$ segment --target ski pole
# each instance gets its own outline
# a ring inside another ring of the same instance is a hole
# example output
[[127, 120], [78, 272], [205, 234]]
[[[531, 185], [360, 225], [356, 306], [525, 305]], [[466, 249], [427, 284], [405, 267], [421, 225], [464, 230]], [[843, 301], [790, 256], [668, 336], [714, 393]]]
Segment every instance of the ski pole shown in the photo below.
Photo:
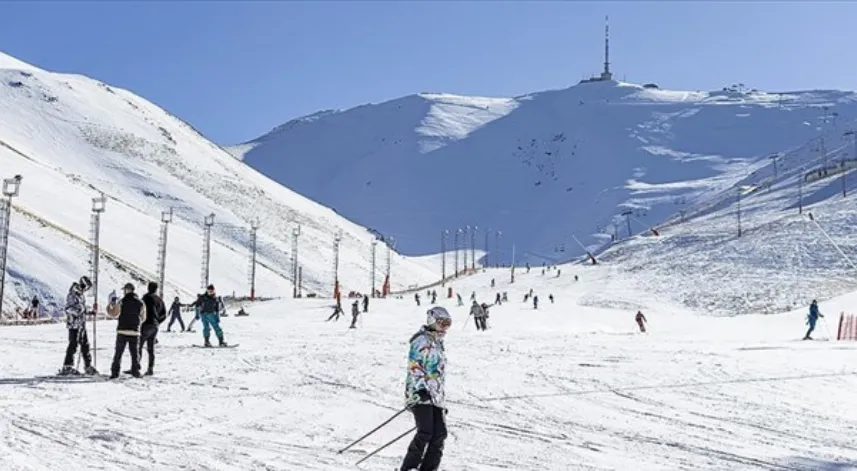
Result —
[[381, 451], [385, 449], [406, 436], [407, 435], [415, 431], [417, 428], [415, 425], [414, 427], [395, 438], [378, 448], [355, 463], [355, 467]]
[[340, 454], [356, 445], [385, 426], [400, 415], [410, 408], [406, 407], [401, 410], [372, 430], [356, 440], [344, 448], [338, 451], [339, 455]]
[[828, 323], [826, 322], [826, 318], [822, 317], [822, 319], [824, 322], [825, 328], [827, 332], [828, 336], [828, 340], [832, 340], [832, 338], [831, 331], [830, 331]]

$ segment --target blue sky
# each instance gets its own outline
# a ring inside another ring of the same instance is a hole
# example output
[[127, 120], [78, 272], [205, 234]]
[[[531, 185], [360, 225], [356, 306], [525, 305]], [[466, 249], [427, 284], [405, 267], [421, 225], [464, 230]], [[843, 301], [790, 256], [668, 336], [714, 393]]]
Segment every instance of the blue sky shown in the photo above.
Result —
[[294, 117], [329, 108], [345, 108], [424, 91], [507, 96], [572, 85], [585, 75], [601, 71], [604, 14], [611, 16], [611, 60], [616, 77], [639, 83], [655, 82], [667, 88], [698, 90], [718, 89], [737, 81], [766, 91], [820, 88], [856, 89], [857, 4], [810, 2], [707, 3], [535, 2], [221, 2], [34, 2], [0, 3], [0, 51], [49, 70], [81, 73], [136, 92], [182, 117], [219, 144], [231, 144], [249, 140]]

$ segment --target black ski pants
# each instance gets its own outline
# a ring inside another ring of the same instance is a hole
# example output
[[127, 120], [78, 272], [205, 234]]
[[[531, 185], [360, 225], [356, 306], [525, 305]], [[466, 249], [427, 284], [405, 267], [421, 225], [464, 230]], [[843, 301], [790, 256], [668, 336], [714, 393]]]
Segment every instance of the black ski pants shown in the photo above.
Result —
[[142, 350], [145, 344], [148, 354], [148, 369], [152, 371], [155, 361], [155, 355], [154, 350], [156, 339], [158, 332], [158, 325], [145, 324], [141, 326], [141, 331], [139, 347], [138, 346], [139, 352], [138, 358], [142, 360]]
[[86, 329], [68, 329], [68, 346], [66, 352], [64, 363], [64, 366], [74, 366], [74, 356], [79, 345], [86, 368], [87, 367], [91, 366], [91, 360], [90, 348]]
[[409, 446], [408, 450], [401, 467], [402, 471], [417, 469], [421, 471], [438, 471], [443, 453], [444, 443], [447, 434], [444, 409], [429, 405], [415, 405], [411, 410], [414, 415], [417, 428], [417, 432]]
[[121, 368], [121, 361], [127, 344], [127, 346], [131, 355], [132, 362], [131, 371], [134, 372], [139, 373], [140, 369], [139, 356], [139, 337], [120, 334], [117, 334], [113, 361], [111, 367], [111, 372], [112, 376], [118, 376]]
[[181, 314], [179, 310], [175, 310], [171, 315], [171, 319], [168, 325], [167, 330], [169, 332], [171, 328], [175, 321], [179, 321], [178, 322], [183, 332], [185, 329], [185, 325], [181, 316]]

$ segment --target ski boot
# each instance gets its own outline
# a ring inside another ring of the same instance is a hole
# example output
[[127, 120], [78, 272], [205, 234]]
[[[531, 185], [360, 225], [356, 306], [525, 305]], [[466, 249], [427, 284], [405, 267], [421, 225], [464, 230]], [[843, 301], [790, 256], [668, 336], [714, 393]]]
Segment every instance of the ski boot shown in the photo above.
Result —
[[58, 375], [63, 376], [75, 376], [80, 375], [82, 374], [71, 365], [65, 365], [58, 373]]
[[219, 343], [219, 347], [225, 347], [229, 346], [227, 344], [221, 336], [219, 339], [218, 337]]
[[153, 368], [151, 367], [147, 369], [144, 375], [147, 376], [153, 376]]
[[99, 375], [99, 373], [94, 367], [90, 366], [86, 366], [85, 370], [85, 374], [88, 375]]
[[204, 345], [202, 345], [206, 348], [211, 348], [212, 346], [209, 339], [207, 338], [204, 339]]

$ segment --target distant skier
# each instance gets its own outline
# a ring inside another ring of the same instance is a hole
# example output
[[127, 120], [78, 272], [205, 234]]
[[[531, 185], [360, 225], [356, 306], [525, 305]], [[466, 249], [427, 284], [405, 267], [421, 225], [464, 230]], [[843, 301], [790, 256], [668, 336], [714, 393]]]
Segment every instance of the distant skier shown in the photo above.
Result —
[[115, 307], [118, 311], [117, 332], [113, 361], [111, 365], [111, 380], [119, 377], [122, 357], [127, 346], [131, 356], [131, 368], [129, 372], [132, 376], [139, 378], [143, 376], [140, 373], [141, 366], [139, 360], [140, 351], [139, 346], [140, 327], [146, 316], [145, 305], [134, 292], [134, 284], [128, 283], [123, 288], [124, 296]]
[[191, 320], [187, 327], [186, 332], [195, 332], [192, 327], [196, 321], [200, 320], [200, 307], [201, 299], [203, 295], [199, 294], [197, 297], [196, 302], [190, 304], [186, 307], [192, 307], [194, 311], [194, 316]]
[[638, 311], [635, 317], [636, 323], [637, 323], [641, 333], [646, 333], [646, 328], [645, 323], [647, 323], [647, 319], [646, 318], [641, 311]]
[[554, 296], [551, 294], [549, 294], [549, 301], [552, 303], [550, 304], [554, 304]]
[[534, 309], [538, 310], [538, 296], [533, 296], [533, 305]]
[[68, 344], [61, 375], [80, 374], [74, 367], [74, 356], [79, 345], [84, 362], [86, 374], [94, 375], [99, 373], [91, 365], [92, 361], [86, 327], [86, 319], [87, 309], [84, 293], [92, 288], [92, 282], [87, 276], [83, 276], [76, 282], [72, 283], [67, 294], [65, 307], [66, 325], [68, 332]]
[[158, 283], [154, 282], [149, 282], [147, 286], [147, 293], [141, 298], [146, 308], [146, 318], [144, 319], [140, 328], [139, 357], [142, 358], [142, 352], [144, 345], [148, 353], [148, 367], [145, 374], [148, 376], [153, 375], [153, 369], [155, 361], [155, 345], [160, 324], [166, 320], [166, 312], [164, 304], [161, 298], [157, 295]]
[[419, 293], [415, 293], [414, 298], [417, 306], [419, 306], [421, 305], [420, 301], [420, 297]]
[[349, 328], [353, 329], [357, 327], [356, 325], [360, 311], [357, 300], [355, 300], [352, 305], [352, 322]]
[[363, 313], [367, 313], [368, 312], [369, 304], [369, 296], [367, 295], [363, 297]]
[[444, 387], [446, 358], [443, 340], [452, 323], [451, 315], [442, 307], [434, 307], [428, 311], [426, 324], [410, 340], [405, 391], [406, 405], [414, 415], [417, 431], [409, 447], [400, 469], [404, 471], [413, 470], [438, 470], [442, 458], [445, 439], [447, 435], [445, 393]]
[[210, 332], [212, 327], [218, 339], [220, 348], [228, 346], [224, 340], [223, 332], [220, 326], [220, 320], [219, 313], [223, 308], [222, 301], [216, 295], [214, 285], [209, 285], [206, 292], [199, 297], [192, 305], [199, 308], [199, 315], [203, 325], [204, 347], [211, 347], [210, 338]]
[[431, 293], [431, 304], [436, 304], [437, 292], [433, 290]]
[[556, 276], [557, 278], [560, 277], [561, 273], [561, 270], [557, 269]]
[[41, 317], [42, 313], [38, 296], [34, 295], [32, 299], [29, 307], [25, 309], [22, 315], [26, 319], [37, 319]]
[[464, 304], [461, 296], [460, 293], [456, 293], [457, 301], [457, 305], [459, 306], [463, 306]]
[[475, 301], [476, 299], [476, 294], [474, 290], [471, 294], [470, 299], [471, 301]]
[[813, 300], [811, 303], [808, 316], [807, 317], [807, 323], [809, 327], [803, 340], [813, 340], [810, 335], [814, 331], [817, 321], [819, 317], [823, 318], [824, 317], [820, 312], [818, 307], [817, 300]]
[[491, 280], [490, 286], [493, 288], [495, 287], [495, 280], [493, 277]]
[[503, 303], [508, 302], [508, 297], [507, 292], [504, 291], [502, 295], [502, 301], [505, 302]]
[[489, 316], [489, 306], [485, 303], [480, 304], [481, 312], [481, 317], [478, 318], [478, 322], [481, 326], [481, 330], [483, 331], [487, 330], [487, 320]]
[[477, 330], [482, 330], [482, 319], [484, 315], [483, 309], [475, 299], [471, 305], [470, 314], [474, 319], [474, 322]]
[[330, 320], [338, 321], [340, 316], [344, 316], [344, 313], [342, 309], [341, 305], [338, 301], [334, 307], [334, 311], [331, 315], [326, 321], [332, 321]]
[[579, 281], [579, 279], [578, 275], [574, 275], [574, 280], [575, 282]]
[[177, 320], [181, 328], [181, 332], [185, 332], [185, 325], [181, 316], [181, 309], [184, 305], [181, 304], [179, 297], [175, 297], [174, 300], [169, 309], [170, 317], [170, 321], [166, 330], [168, 333], [173, 325]]
[[502, 304], [502, 298], [500, 293], [498, 292], [495, 297], [495, 304], [500, 305]]

